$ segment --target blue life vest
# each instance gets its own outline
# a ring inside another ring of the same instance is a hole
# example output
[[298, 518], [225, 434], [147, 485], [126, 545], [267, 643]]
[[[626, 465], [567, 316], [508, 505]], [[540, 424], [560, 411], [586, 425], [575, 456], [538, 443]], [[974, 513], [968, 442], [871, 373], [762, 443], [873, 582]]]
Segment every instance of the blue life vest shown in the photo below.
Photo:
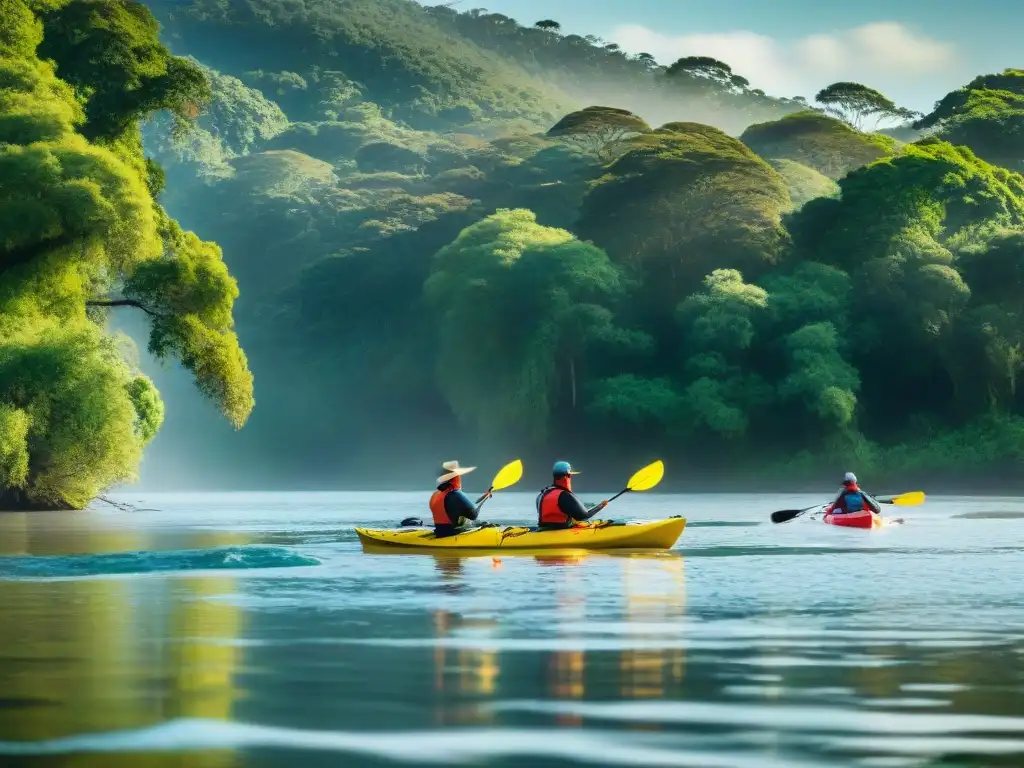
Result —
[[843, 499], [845, 512], [849, 513], [861, 511], [866, 508], [866, 503], [863, 494], [859, 491], [846, 492]]

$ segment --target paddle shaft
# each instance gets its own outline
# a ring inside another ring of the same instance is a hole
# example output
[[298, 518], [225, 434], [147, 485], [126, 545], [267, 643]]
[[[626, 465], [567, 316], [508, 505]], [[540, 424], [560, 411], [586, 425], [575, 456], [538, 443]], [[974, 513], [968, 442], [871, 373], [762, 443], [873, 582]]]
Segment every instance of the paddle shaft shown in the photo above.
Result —
[[613, 501], [631, 490], [631, 489], [627, 487], [613, 496], [609, 499], [608, 499], [607, 503]]

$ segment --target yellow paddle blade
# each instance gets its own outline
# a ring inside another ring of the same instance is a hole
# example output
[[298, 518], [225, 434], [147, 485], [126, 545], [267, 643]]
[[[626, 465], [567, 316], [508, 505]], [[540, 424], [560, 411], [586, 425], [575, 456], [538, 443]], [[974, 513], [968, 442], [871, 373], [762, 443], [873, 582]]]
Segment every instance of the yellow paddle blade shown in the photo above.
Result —
[[498, 472], [493, 481], [492, 486], [495, 491], [506, 488], [518, 482], [523, 477], [523, 463], [518, 459], [506, 465]]
[[892, 503], [901, 506], [916, 506], [924, 503], [925, 499], [925, 494], [920, 491], [915, 491], [899, 495], [892, 498]]
[[663, 461], [659, 460], [636, 472], [629, 480], [626, 487], [631, 491], [645, 491], [650, 489], [657, 485], [662, 479], [664, 474], [664, 466]]

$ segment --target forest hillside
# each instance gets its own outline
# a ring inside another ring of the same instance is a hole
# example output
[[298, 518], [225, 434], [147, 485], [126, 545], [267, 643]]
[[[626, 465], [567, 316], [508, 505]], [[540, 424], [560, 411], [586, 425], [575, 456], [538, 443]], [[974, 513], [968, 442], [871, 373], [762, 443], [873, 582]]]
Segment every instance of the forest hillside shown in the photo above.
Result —
[[[494, 461], [516, 454], [547, 463], [556, 452], [603, 469], [650, 456], [670, 458], [680, 475], [707, 478], [815, 477], [841, 467], [966, 482], [1009, 466], [1024, 450], [1016, 376], [1022, 359], [1015, 259], [1022, 257], [1024, 71], [984, 75], [951, 94], [936, 94], [935, 112], [916, 116], [866, 84], [837, 83], [817, 93], [770, 97], [724, 62], [698, 57], [665, 62], [622, 52], [614, 42], [563, 34], [556, 20], [523, 20], [394, 0], [302, 3], [197, 0], [191, 4], [152, 4], [170, 46], [208, 71], [214, 100], [184, 143], [172, 140], [166, 120], [147, 127], [147, 142], [171, 180], [162, 200], [188, 226], [219, 243], [240, 286], [239, 324], [257, 376], [260, 405], [243, 433], [218, 430], [245, 466], [289, 485], [399, 481], [444, 453]], [[210, 422], [197, 411], [185, 437]]]
[[[244, 430], [214, 419], [216, 402], [195, 395], [186, 369], [140, 362], [162, 393], [168, 415], [143, 468], [154, 485], [280, 488], [421, 485], [441, 459], [488, 466], [519, 456], [530, 466], [568, 457], [597, 475], [660, 457], [671, 463], [673, 479], [691, 490], [769, 482], [790, 487], [852, 468], [881, 482], [925, 480], [964, 485], [1000, 477], [1024, 455], [1024, 398], [1015, 385], [1024, 361], [1021, 286], [1024, 257], [1024, 69], [984, 74], [949, 94], [936, 94], [934, 111], [917, 115], [886, 98], [873, 84], [834, 83], [814, 94], [768, 95], [726, 63], [705, 56], [662, 62], [597, 38], [563, 34], [557, 19], [528, 20], [398, 0], [152, 0], [160, 40], [209, 90], [181, 115], [155, 101], [141, 130], [149, 168], [162, 168], [157, 207], [218, 248], [238, 288], [233, 317], [255, 379], [255, 408]], [[100, 16], [133, 3], [75, 0], [59, 13]], [[149, 331], [145, 312], [116, 320], [135, 337]]]

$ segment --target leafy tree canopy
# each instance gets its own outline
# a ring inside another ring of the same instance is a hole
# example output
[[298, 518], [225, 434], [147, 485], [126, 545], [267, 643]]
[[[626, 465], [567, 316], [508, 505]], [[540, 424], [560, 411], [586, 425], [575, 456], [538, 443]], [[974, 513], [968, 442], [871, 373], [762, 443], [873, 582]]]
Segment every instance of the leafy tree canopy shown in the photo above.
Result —
[[890, 99], [876, 90], [862, 84], [853, 82], [836, 82], [817, 92], [815, 99], [829, 113], [847, 122], [856, 129], [865, 128], [867, 120], [874, 119], [876, 128], [879, 121], [897, 119], [906, 120], [919, 114], [908, 109], [899, 107]]
[[[610, 256], [644, 281], [662, 302], [672, 307], [715, 267], [745, 268], [754, 273], [763, 272], [777, 261], [787, 239], [780, 218], [791, 206], [784, 182], [774, 169], [737, 140], [716, 129], [696, 124], [673, 123], [631, 140], [632, 149], [615, 161], [595, 184], [585, 200], [577, 227], [581, 235], [607, 250]], [[647, 226], [634, 226], [642, 219]]]
[[933, 131], [935, 135], [952, 143], [968, 146], [980, 157], [994, 164], [1020, 172], [1024, 169], [1024, 78], [1023, 69], [1008, 69], [999, 74], [980, 76], [964, 87], [948, 94], [936, 104], [935, 109], [914, 124], [915, 128]]
[[44, 36], [38, 50], [40, 58], [55, 61], [59, 78], [72, 85], [85, 103], [86, 120], [80, 131], [87, 138], [109, 140], [118, 138], [134, 127], [137, 120], [160, 110], [168, 110], [180, 121], [194, 118], [210, 98], [209, 84], [198, 67], [184, 59], [172, 56], [159, 40], [158, 25], [146, 6], [134, 0], [73, 0], [42, 13]]
[[[440, 250], [424, 289], [428, 302], [439, 315], [437, 366], [439, 386], [459, 419], [476, 426], [486, 435], [521, 434], [537, 437], [546, 435], [552, 410], [564, 401], [559, 394], [574, 386], [574, 365], [588, 343], [588, 330], [610, 325], [611, 317], [604, 305], [622, 291], [620, 275], [601, 249], [578, 240], [567, 231], [537, 225], [535, 215], [526, 210], [502, 210], [463, 231], [454, 242]], [[472, 344], [466, 339], [471, 328]]]
[[608, 107], [592, 106], [566, 115], [546, 133], [551, 137], [563, 137], [574, 143], [585, 151], [591, 152], [603, 160], [610, 159], [625, 139], [639, 134], [648, 133], [651, 129], [643, 119], [626, 110]]
[[794, 209], [798, 209], [811, 200], [821, 197], [833, 197], [839, 195], [839, 188], [836, 182], [809, 166], [788, 159], [771, 159], [770, 163], [783, 179], [790, 197]]
[[[909, 257], [931, 259], [927, 254], [939, 254], [944, 250], [940, 243], [981, 222], [1000, 225], [1020, 224], [1024, 219], [1024, 177], [990, 166], [966, 149], [935, 140], [928, 140], [906, 147], [898, 156], [880, 159], [840, 179], [841, 199], [816, 199], [805, 205], [789, 227], [804, 257], [852, 269], [870, 259], [888, 256], [900, 251]], [[948, 252], [941, 260], [949, 261]]]
[[[188, 41], [196, 31], [245, 37], [246, 45], [222, 52], [211, 64], [227, 70], [229, 58], [237, 70], [269, 72], [289, 71], [307, 81], [307, 94], [329, 104], [333, 96], [317, 81], [323, 73], [342, 71], [345, 83], [352, 83], [371, 100], [395, 105], [394, 115], [419, 128], [437, 128], [456, 114], [448, 111], [465, 107], [464, 122], [471, 122], [476, 112], [488, 118], [511, 118], [520, 114], [545, 123], [569, 100], [562, 93], [469, 40], [446, 34], [443, 24], [431, 11], [400, 0], [352, 0], [341, 7], [330, 0], [309, 0], [300, 7], [283, 5], [273, 0], [195, 0], [183, 11], [178, 2], [154, 2], [169, 28]], [[298, 48], [305, 50], [305, 66], [297, 67], [282, 52]], [[270, 89], [278, 84], [264, 81]]]
[[850, 171], [892, 153], [897, 145], [891, 138], [877, 134], [862, 133], [844, 122], [814, 111], [804, 111], [784, 116], [776, 121], [748, 126], [739, 139], [765, 159], [772, 160], [778, 159], [795, 161], [816, 170], [832, 179], [840, 178]]
[[160, 358], [177, 358], [193, 373], [200, 390], [214, 400], [233, 424], [241, 427], [252, 408], [252, 379], [232, 327], [231, 307], [238, 292], [215, 246], [183, 232], [152, 199], [151, 190], [159, 188], [162, 174], [139, 151], [138, 120], [156, 108], [182, 110], [209, 92], [196, 67], [171, 57], [156, 39], [156, 24], [142, 5], [91, 1], [44, 9], [34, 24], [17, 3], [5, 5], [2, 21], [17, 20], [25, 42], [43, 35], [39, 49], [54, 59], [61, 78], [9, 33], [0, 64], [0, 328], [0, 503], [18, 508], [82, 506], [105, 487], [132, 477], [143, 447], [161, 426], [164, 412], [155, 388], [124, 360], [116, 340], [102, 330], [102, 307], [133, 305], [152, 317], [150, 347]]

